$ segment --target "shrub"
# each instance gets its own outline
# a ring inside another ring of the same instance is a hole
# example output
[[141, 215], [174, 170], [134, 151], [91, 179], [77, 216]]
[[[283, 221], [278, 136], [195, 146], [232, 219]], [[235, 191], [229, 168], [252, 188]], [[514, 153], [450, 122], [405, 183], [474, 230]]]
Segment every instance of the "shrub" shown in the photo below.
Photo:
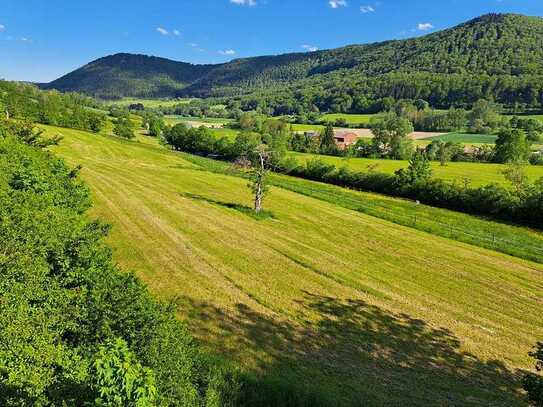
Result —
[[77, 173], [52, 155], [34, 145], [23, 144], [22, 139], [5, 131], [0, 133], [0, 258], [0, 383], [0, 405], [85, 405], [97, 402], [108, 405], [153, 405], [173, 405], [200, 406], [205, 402], [207, 390], [213, 385], [218, 398], [231, 397], [221, 393], [219, 372], [215, 372], [211, 383], [213, 366], [204, 359], [196, 344], [180, 321], [175, 320], [175, 305], [156, 303], [142, 283], [132, 275], [121, 271], [113, 264], [110, 251], [103, 242], [109, 228], [99, 222], [88, 220], [85, 213], [90, 206], [89, 190], [77, 177]]
[[118, 136], [123, 138], [130, 139], [136, 138], [135, 137], [133, 125], [130, 119], [125, 117], [120, 117], [114, 121], [114, 126], [113, 133]]

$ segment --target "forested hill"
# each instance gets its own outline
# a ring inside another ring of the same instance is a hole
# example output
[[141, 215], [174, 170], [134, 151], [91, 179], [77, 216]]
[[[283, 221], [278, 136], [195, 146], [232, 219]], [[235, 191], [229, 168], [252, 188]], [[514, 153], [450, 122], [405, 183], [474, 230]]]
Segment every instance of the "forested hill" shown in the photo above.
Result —
[[378, 78], [384, 75], [399, 74], [432, 74], [444, 77], [450, 75], [482, 75], [496, 77], [523, 77], [543, 74], [543, 18], [511, 14], [489, 14], [455, 27], [418, 38], [363, 45], [355, 45], [332, 50], [241, 59], [218, 65], [194, 65], [157, 58], [138, 55], [120, 54], [100, 59], [45, 86], [61, 90], [78, 91], [97, 96], [218, 96], [248, 93], [257, 89], [291, 86], [302, 79], [307, 86], [317, 83], [326, 85], [327, 80], [334, 80], [340, 72], [343, 79]]
[[167, 96], [172, 95], [196, 81], [217, 65], [195, 65], [152, 56], [121, 53], [98, 59], [48, 84], [41, 84], [42, 88], [64, 91], [75, 91], [105, 98], [121, 96]]

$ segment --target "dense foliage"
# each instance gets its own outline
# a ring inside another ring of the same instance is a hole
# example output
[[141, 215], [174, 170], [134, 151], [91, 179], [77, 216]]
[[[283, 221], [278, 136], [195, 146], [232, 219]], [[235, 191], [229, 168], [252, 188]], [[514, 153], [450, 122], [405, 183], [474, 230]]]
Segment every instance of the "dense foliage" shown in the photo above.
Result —
[[[373, 116], [367, 126], [372, 130], [373, 138], [359, 138], [356, 142], [342, 149], [335, 142], [335, 130], [329, 122], [321, 132], [311, 131], [303, 133], [292, 131], [290, 125], [284, 118], [274, 119], [253, 113], [242, 113], [237, 121], [229, 126], [237, 129], [264, 134], [280, 131], [284, 143], [288, 150], [300, 152], [340, 156], [409, 160], [415, 151], [415, 144], [409, 136], [414, 130], [414, 123], [420, 125], [419, 120], [429, 117], [442, 117], [441, 124], [453, 126], [453, 120], [463, 117], [463, 121], [456, 120], [456, 130], [464, 130], [472, 121], [479, 128], [484, 128], [489, 132], [499, 134], [494, 146], [489, 144], [467, 148], [459, 142], [443, 142], [434, 139], [425, 149], [427, 159], [440, 161], [443, 166], [447, 161], [494, 162], [502, 163], [515, 162], [529, 162], [536, 165], [540, 164], [541, 153], [531, 153], [532, 143], [542, 140], [543, 124], [536, 119], [513, 116], [511, 119], [498, 115], [492, 104], [484, 100], [478, 101], [472, 111], [468, 112], [452, 109], [443, 113], [438, 113], [431, 109], [417, 110], [414, 103], [403, 100], [392, 106], [389, 112]], [[205, 143], [209, 145], [209, 154], [217, 153], [211, 135], [207, 134]], [[220, 155], [228, 156], [224, 151]]]
[[70, 169], [61, 161], [39, 147], [46, 141], [39, 135], [30, 146], [12, 127], [0, 124], [0, 404], [4, 406], [77, 405], [140, 406], [162, 405], [211, 406], [223, 405], [223, 392], [237, 387], [207, 362], [184, 327], [175, 317], [173, 304], [161, 304], [154, 301], [143, 284], [132, 275], [123, 273], [113, 264], [109, 249], [102, 243], [109, 227], [101, 223], [88, 220], [85, 213], [90, 206], [89, 191], [77, 176], [78, 171]]
[[24, 119], [33, 122], [64, 127], [86, 130], [98, 133], [104, 126], [106, 117], [104, 113], [98, 109], [99, 105], [94, 99], [75, 93], [69, 93], [63, 94], [56, 91], [43, 92], [33, 85], [13, 82], [0, 81], [0, 115], [6, 118]]
[[540, 63], [543, 57], [543, 48], [540, 40], [543, 33], [543, 20], [535, 17], [490, 14], [453, 28], [418, 38], [365, 45], [357, 45], [331, 50], [241, 59], [218, 65], [192, 65], [139, 55], [120, 54], [100, 59], [45, 86], [66, 91], [80, 91], [95, 96], [116, 98], [124, 96], [153, 97], [195, 96], [202, 97], [237, 97], [229, 103], [235, 103], [244, 110], [259, 109], [266, 114], [308, 114], [315, 111], [364, 113], [380, 110], [388, 99], [424, 99], [434, 107], [469, 106], [481, 98], [492, 99], [511, 108], [540, 107], [543, 101], [543, 70]]
[[146, 97], [171, 96], [207, 72], [212, 66], [186, 64], [166, 59], [141, 55], [136, 55], [121, 53], [96, 60], [73, 72], [46, 85], [41, 85], [47, 89], [55, 89], [66, 92], [73, 91], [81, 92], [104, 99], [115, 99], [123, 96]]
[[279, 162], [286, 152], [288, 147], [290, 134], [286, 123], [271, 119], [264, 120], [260, 117], [252, 115], [245, 115], [240, 121], [241, 131], [234, 139], [224, 136], [218, 139], [206, 127], [194, 128], [188, 128], [185, 124], [181, 123], [169, 128], [164, 131], [164, 141], [174, 149], [200, 155], [208, 155], [220, 157], [227, 160], [233, 161], [241, 157], [247, 158], [252, 162], [254, 153], [261, 144], [266, 144], [269, 148], [271, 166]]

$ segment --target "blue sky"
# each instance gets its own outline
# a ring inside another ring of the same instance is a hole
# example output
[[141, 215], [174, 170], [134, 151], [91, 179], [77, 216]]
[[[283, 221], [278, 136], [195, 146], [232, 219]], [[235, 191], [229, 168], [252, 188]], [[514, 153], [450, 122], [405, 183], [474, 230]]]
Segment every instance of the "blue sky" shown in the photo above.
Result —
[[242, 57], [332, 48], [349, 44], [364, 43], [421, 35], [452, 26], [479, 15], [490, 12], [511, 12], [543, 16], [543, 0], [239, 0], [2, 0], [0, 11], [0, 78], [12, 80], [50, 81], [96, 58], [119, 52], [145, 53], [193, 63], [216, 63]]

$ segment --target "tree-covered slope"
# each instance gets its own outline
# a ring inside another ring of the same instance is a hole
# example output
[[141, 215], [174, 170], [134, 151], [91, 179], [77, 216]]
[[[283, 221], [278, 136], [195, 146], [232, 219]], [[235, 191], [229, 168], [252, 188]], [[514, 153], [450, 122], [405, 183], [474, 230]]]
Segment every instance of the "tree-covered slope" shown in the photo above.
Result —
[[123, 53], [105, 57], [92, 62], [42, 87], [49, 89], [56, 89], [62, 91], [77, 91], [100, 97], [133, 96], [144, 96], [148, 95], [157, 96], [174, 94], [206, 73], [212, 67], [204, 65], [194, 65], [151, 56], [127, 54]]
[[98, 60], [45, 86], [62, 90], [81, 91], [95, 95], [128, 96], [173, 96], [177, 95], [200, 96], [242, 94], [257, 88], [289, 85], [303, 79], [314, 79], [317, 83], [323, 80], [322, 75], [341, 72], [343, 77], [360, 76], [373, 78], [392, 73], [418, 73], [503, 76], [543, 75], [543, 18], [510, 14], [490, 14], [478, 18], [453, 28], [417, 38], [364, 45], [354, 45], [332, 50], [241, 59], [218, 65], [193, 65], [138, 55], [120, 54]]

